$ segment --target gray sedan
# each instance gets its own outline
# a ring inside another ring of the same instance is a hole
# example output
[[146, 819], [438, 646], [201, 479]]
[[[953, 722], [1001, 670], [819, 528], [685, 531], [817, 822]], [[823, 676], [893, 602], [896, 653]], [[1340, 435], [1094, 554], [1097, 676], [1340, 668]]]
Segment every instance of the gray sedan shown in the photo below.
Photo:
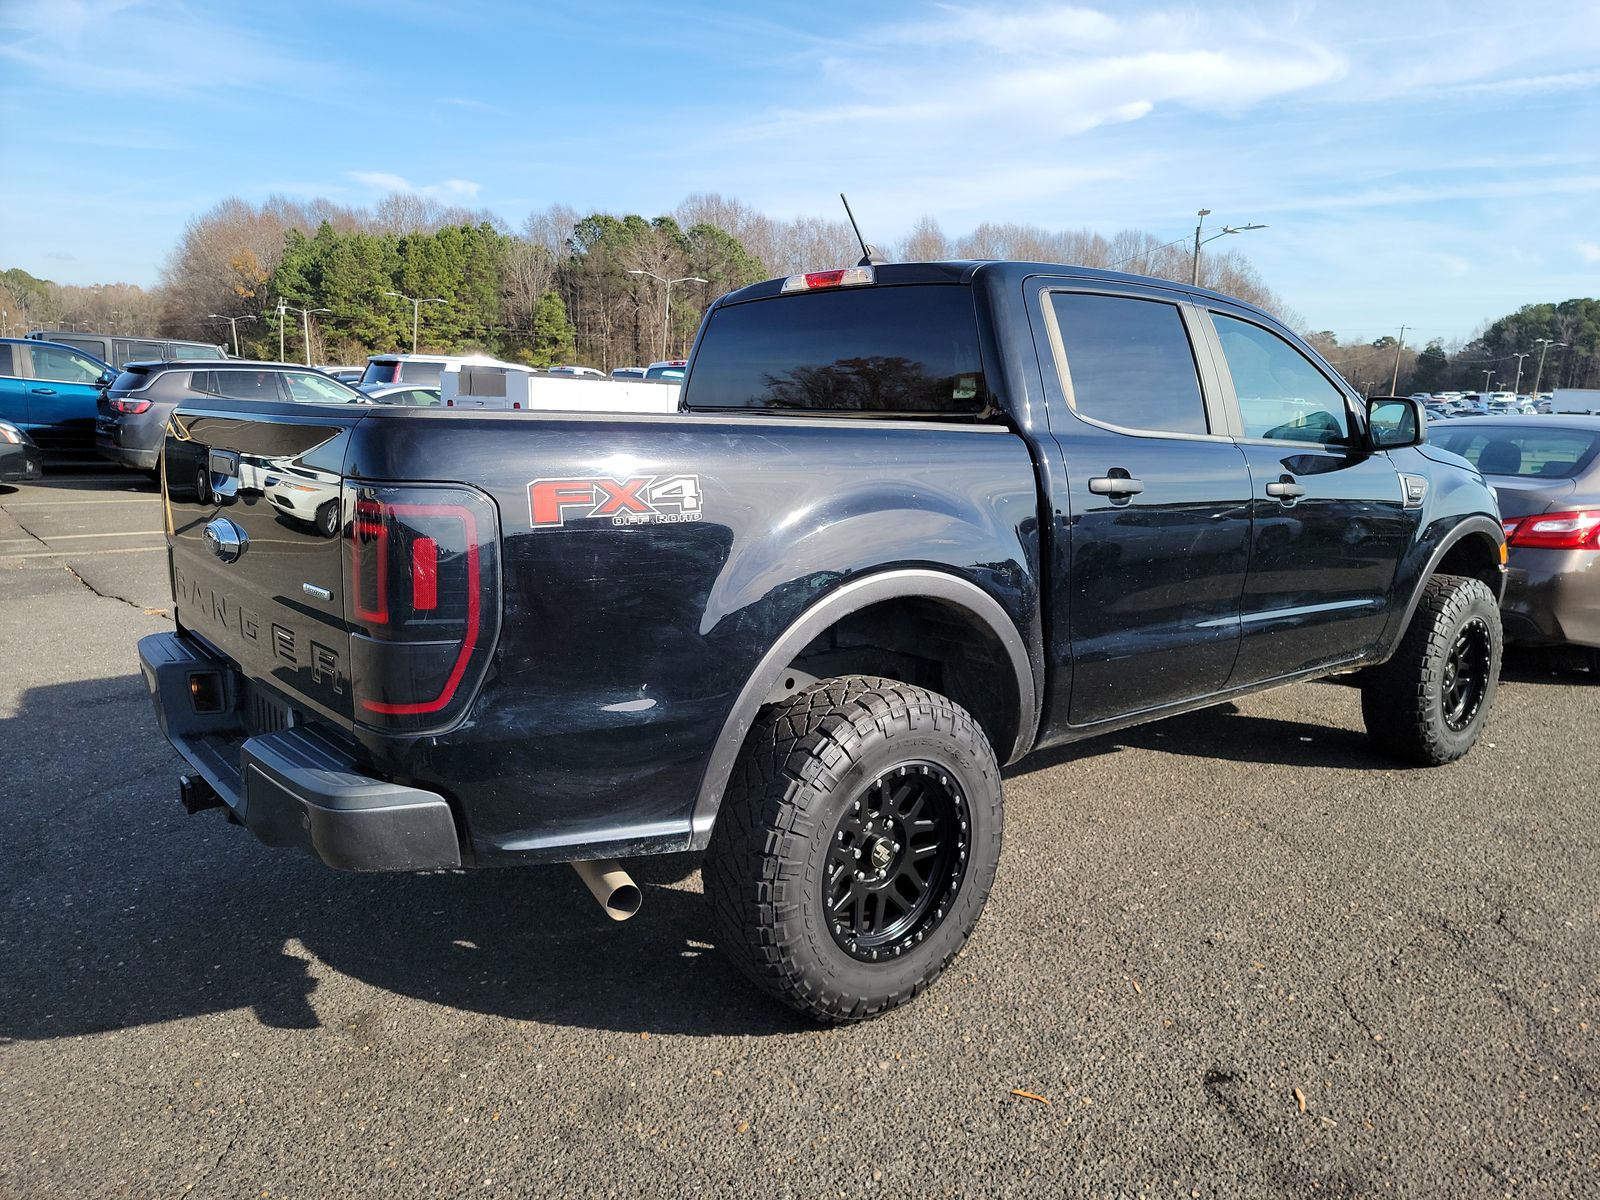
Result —
[[1600, 673], [1600, 416], [1505, 416], [1463, 419], [1428, 431], [1430, 443], [1466, 457], [1496, 489], [1508, 543], [1508, 578], [1502, 609], [1507, 639], [1531, 645], [1575, 645], [1585, 649], [1591, 671]]

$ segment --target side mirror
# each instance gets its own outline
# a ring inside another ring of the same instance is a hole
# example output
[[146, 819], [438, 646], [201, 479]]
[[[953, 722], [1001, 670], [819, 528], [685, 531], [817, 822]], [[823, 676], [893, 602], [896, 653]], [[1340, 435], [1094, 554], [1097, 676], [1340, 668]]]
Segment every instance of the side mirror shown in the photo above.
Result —
[[1427, 441], [1427, 419], [1420, 402], [1407, 397], [1374, 397], [1367, 400], [1368, 416], [1367, 445], [1372, 450], [1389, 450], [1419, 445]]

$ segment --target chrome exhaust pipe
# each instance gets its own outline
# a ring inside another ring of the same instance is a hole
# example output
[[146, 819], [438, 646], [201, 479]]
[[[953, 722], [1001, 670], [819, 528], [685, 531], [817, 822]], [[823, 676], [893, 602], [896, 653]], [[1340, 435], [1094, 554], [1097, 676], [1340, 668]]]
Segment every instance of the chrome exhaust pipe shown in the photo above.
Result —
[[616, 860], [597, 860], [593, 861], [575, 861], [570, 864], [605, 912], [614, 921], [625, 921], [637, 913], [642, 903], [642, 894], [639, 888]]

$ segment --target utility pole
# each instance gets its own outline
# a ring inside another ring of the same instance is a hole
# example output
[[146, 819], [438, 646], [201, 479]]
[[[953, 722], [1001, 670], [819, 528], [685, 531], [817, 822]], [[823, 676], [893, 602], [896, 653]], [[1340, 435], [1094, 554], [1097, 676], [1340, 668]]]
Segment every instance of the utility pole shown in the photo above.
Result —
[[1404, 344], [1404, 335], [1408, 327], [1403, 324], [1400, 328], [1399, 339], [1397, 345], [1391, 384], [1390, 395], [1394, 395], [1397, 384], [1399, 363]]
[[1517, 368], [1514, 385], [1512, 390], [1514, 395], [1520, 394], [1520, 381], [1523, 368], [1523, 360], [1530, 356], [1530, 352], [1519, 352], [1514, 355], [1517, 361]]
[[252, 315], [233, 317], [213, 313], [208, 315], [209, 318], [228, 322], [230, 330], [235, 359], [239, 357], [239, 344], [237, 330], [237, 323], [244, 321], [252, 321], [256, 318]]
[[402, 299], [413, 304], [413, 338], [411, 354], [417, 353], [421, 305], [426, 303], [447, 304], [446, 300], [439, 298], [413, 298], [394, 291], [385, 291], [385, 295]]
[[664, 300], [662, 334], [662, 360], [668, 360], [668, 343], [670, 319], [670, 298], [671, 288], [674, 284], [682, 282], [697, 282], [705, 285], [708, 281], [699, 277], [680, 277], [669, 280], [650, 271], [631, 269], [628, 274], [651, 277], [664, 285]]
[[1211, 214], [1211, 210], [1203, 208], [1198, 211], [1199, 221], [1196, 226], [1191, 271], [1191, 286], [1198, 286], [1198, 280], [1202, 229], [1204, 217]]
[[1548, 338], [1534, 339], [1535, 344], [1541, 344], [1541, 349], [1537, 366], [1532, 395], [1533, 399], [1537, 401], [1540, 382], [1546, 353], [1552, 346], [1564, 348], [1567, 344], [1554, 341]]

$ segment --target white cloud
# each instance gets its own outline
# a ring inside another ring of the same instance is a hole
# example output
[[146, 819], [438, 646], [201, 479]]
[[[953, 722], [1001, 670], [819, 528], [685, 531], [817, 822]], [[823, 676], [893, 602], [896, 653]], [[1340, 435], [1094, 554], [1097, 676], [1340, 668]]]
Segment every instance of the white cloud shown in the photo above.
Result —
[[281, 89], [287, 85], [324, 85], [330, 66], [306, 53], [305, 45], [248, 32], [228, 23], [228, 12], [211, 13], [178, 0], [18, 0], [0, 6], [0, 61], [15, 78], [32, 73], [51, 87], [61, 82], [63, 66], [69, 67], [72, 88], [115, 92], [124, 97], [191, 97], [235, 90]]
[[474, 181], [455, 178], [449, 178], [439, 183], [426, 185], [415, 185], [404, 177], [394, 173], [377, 171], [358, 171], [349, 173], [350, 178], [372, 189], [393, 192], [411, 193], [440, 200], [475, 200], [482, 186]]
[[1600, 243], [1581, 241], [1576, 246], [1579, 255], [1585, 263], [1600, 263]]

